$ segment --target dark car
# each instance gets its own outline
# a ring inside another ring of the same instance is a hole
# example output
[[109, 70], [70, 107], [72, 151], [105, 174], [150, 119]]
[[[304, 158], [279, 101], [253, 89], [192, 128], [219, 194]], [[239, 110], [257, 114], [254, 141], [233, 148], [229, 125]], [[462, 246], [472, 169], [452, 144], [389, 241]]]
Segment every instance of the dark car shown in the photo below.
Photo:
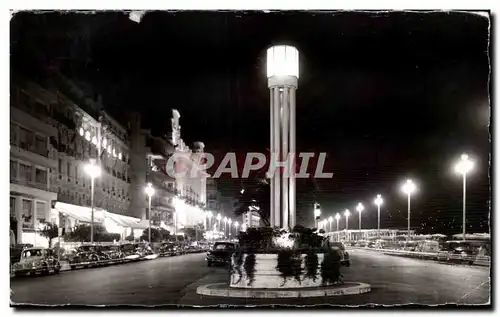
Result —
[[138, 260], [140, 257], [141, 256], [138, 254], [136, 249], [136, 245], [132, 243], [124, 243], [119, 246], [120, 250], [120, 251], [123, 255], [124, 262], [125, 261], [129, 261]]
[[89, 266], [95, 266], [108, 263], [110, 259], [109, 255], [104, 252], [102, 246], [94, 244], [90, 244], [86, 245], [79, 246], [76, 250], [76, 254], [70, 257], [69, 260], [70, 268], [74, 269], [78, 266], [88, 267]]
[[474, 247], [472, 243], [468, 241], [448, 241], [440, 245], [437, 256], [439, 261], [445, 261], [455, 263], [466, 263], [472, 266], [477, 256], [478, 250]]
[[25, 248], [21, 253], [19, 261], [13, 265], [12, 269], [15, 276], [29, 275], [44, 274], [48, 274], [52, 272], [56, 274], [60, 272], [61, 267], [60, 263], [54, 255], [53, 251], [49, 249], [43, 248]]
[[342, 255], [341, 260], [341, 265], [347, 267], [351, 266], [350, 265], [350, 262], [349, 253], [346, 251], [345, 246], [342, 242], [330, 242], [330, 248], [340, 250]]
[[177, 255], [178, 251], [178, 248], [174, 243], [170, 242], [165, 242], [167, 243], [162, 243], [160, 247], [159, 248], [158, 252], [160, 256], [172, 256]]
[[136, 243], [135, 246], [136, 254], [140, 255], [139, 256], [139, 259], [144, 259], [148, 256], [153, 255], [154, 253], [152, 249], [148, 243], [140, 242], [142, 243]]
[[124, 254], [121, 249], [119, 245], [108, 245], [106, 246], [102, 246], [102, 252], [107, 255], [110, 261], [115, 262], [119, 262], [123, 261], [124, 257]]
[[226, 265], [230, 264], [231, 260], [231, 256], [236, 248], [236, 244], [229, 242], [216, 242], [211, 250], [207, 253], [206, 260], [209, 267], [217, 264], [222, 265]]

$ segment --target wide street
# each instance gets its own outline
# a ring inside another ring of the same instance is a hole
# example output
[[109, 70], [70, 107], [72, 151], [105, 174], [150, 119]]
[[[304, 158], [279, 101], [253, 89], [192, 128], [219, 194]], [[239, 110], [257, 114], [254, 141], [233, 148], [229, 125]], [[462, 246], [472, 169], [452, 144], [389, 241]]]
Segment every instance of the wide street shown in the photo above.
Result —
[[448, 303], [475, 304], [488, 303], [490, 289], [489, 268], [463, 265], [452, 265], [428, 261], [390, 256], [367, 250], [351, 250], [352, 267], [343, 269], [345, 281], [357, 281], [371, 284], [373, 290], [367, 294], [345, 296], [316, 298], [271, 300], [231, 299], [196, 295], [196, 288], [200, 285], [212, 283], [227, 282], [229, 278], [227, 271], [222, 268], [208, 268], [205, 263], [203, 254], [192, 254], [114, 266], [65, 272], [54, 276], [15, 279], [11, 279], [12, 303], [25, 303], [58, 305], [62, 304], [115, 305], [124, 304], [149, 306], [153, 305], [172, 304], [205, 306], [212, 305], [255, 305], [264, 304], [307, 305], [330, 304], [335, 305], [398, 304], [444, 304]]

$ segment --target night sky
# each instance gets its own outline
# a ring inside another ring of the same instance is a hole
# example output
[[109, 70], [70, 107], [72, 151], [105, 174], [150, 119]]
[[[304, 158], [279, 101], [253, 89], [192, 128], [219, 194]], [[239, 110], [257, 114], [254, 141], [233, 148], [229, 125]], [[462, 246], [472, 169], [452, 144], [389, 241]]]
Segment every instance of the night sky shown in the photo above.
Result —
[[[18, 14], [12, 19], [11, 30], [12, 65], [25, 73], [36, 74], [42, 65], [57, 64], [68, 76], [91, 82], [111, 113], [119, 117], [129, 109], [142, 112], [144, 125], [158, 133], [167, 132], [171, 108], [180, 110], [183, 139], [187, 142], [204, 141], [207, 151], [220, 156], [229, 151], [241, 154], [251, 151], [265, 151], [269, 146], [269, 93], [265, 71], [266, 48], [273, 44], [292, 44], [300, 51], [300, 76], [297, 94], [297, 150], [328, 154], [326, 170], [335, 174], [331, 180], [303, 180], [298, 183], [298, 221], [312, 226], [312, 203], [318, 201], [327, 217], [348, 208], [352, 211], [359, 200], [368, 207], [363, 216], [364, 227], [376, 227], [376, 210], [372, 200], [377, 193], [383, 194], [386, 202], [382, 209], [382, 227], [406, 227], [406, 198], [398, 187], [408, 177], [413, 178], [419, 189], [412, 201], [412, 227], [419, 228], [425, 223], [428, 232], [461, 233], [462, 187], [461, 177], [453, 173], [452, 163], [465, 151], [478, 162], [468, 179], [468, 232], [488, 232], [490, 190], [489, 185], [489, 20], [483, 16], [466, 13], [319, 13], [299, 12], [277, 13], [245, 12], [154, 12], [146, 14], [140, 24], [132, 22], [124, 12], [94, 14]], [[224, 195], [234, 195], [245, 181], [227, 179], [219, 183]], [[357, 228], [357, 214], [350, 217], [350, 227]]]

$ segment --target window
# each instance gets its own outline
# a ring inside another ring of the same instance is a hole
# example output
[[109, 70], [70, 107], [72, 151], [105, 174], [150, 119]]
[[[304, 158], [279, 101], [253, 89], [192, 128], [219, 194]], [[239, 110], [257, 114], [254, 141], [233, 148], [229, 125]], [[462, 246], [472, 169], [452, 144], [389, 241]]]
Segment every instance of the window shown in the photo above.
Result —
[[16, 202], [16, 198], [11, 196], [10, 199], [10, 217], [15, 218], [16, 218], [16, 211], [15, 206]]
[[47, 149], [47, 145], [46, 138], [40, 135], [36, 135], [35, 140], [35, 152], [40, 155], [47, 157], [48, 156]]
[[32, 166], [21, 163], [19, 165], [20, 167], [19, 176], [22, 181], [27, 182], [31, 182], [32, 180]]
[[36, 183], [42, 184], [46, 184], [47, 182], [47, 172], [48, 171], [37, 168], [36, 167], [35, 176]]
[[41, 222], [45, 222], [46, 218], [46, 204], [45, 202], [37, 201], [36, 204], [36, 219], [40, 221]]
[[17, 145], [17, 141], [18, 137], [17, 133], [18, 129], [18, 126], [14, 124], [10, 124], [10, 144], [13, 145]]
[[17, 161], [10, 160], [10, 179], [16, 179], [16, 181], [18, 177], [17, 175], [18, 165]]
[[24, 199], [22, 201], [22, 212], [23, 224], [23, 228], [32, 229], [33, 229], [34, 225], [33, 218], [33, 201]]
[[34, 145], [34, 134], [33, 132], [22, 127], [19, 127], [19, 146], [23, 149], [28, 150], [32, 150]]
[[71, 164], [69, 161], [67, 164], [67, 176], [70, 177], [71, 177]]

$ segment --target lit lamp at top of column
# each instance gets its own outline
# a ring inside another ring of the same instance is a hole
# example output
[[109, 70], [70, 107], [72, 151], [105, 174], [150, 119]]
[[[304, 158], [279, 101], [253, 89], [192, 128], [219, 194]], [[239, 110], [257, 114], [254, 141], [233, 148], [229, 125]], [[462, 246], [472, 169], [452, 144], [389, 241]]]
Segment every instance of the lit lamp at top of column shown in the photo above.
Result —
[[462, 175], [463, 181], [463, 217], [462, 232], [464, 241], [466, 238], [466, 183], [467, 175], [474, 167], [474, 162], [470, 160], [467, 154], [462, 154], [460, 160], [456, 163], [455, 167], [455, 171], [460, 174]]
[[285, 85], [290, 85], [296, 87], [299, 76], [299, 54], [297, 49], [293, 46], [279, 45], [270, 47], [267, 51], [267, 74], [269, 87]]

